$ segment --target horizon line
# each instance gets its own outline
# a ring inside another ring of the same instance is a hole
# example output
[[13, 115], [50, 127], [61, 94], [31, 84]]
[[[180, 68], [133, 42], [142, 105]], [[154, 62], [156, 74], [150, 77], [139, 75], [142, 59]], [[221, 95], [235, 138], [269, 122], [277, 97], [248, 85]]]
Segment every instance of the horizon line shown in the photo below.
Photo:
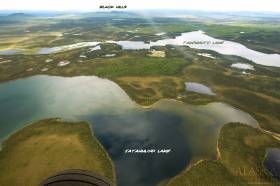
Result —
[[242, 12], [255, 13], [259, 12], [266, 13], [280, 13], [280, 9], [279, 11], [267, 10], [214, 10], [196, 9], [192, 9], [174, 8], [160, 8], [156, 9], [129, 9], [131, 10], [125, 9], [126, 10], [120, 9], [99, 9], [85, 10], [73, 9], [61, 10], [43, 9], [36, 9], [38, 10], [32, 9], [0, 9], [0, 13], [2, 11], [9, 11], [11, 12], [16, 11], [25, 12], [23, 11], [32, 12], [75, 12], [87, 13], [94, 12], [110, 12], [114, 11], [119, 12], [127, 12], [132, 11], [130, 12], [137, 11], [177, 11], [175, 10], [182, 11], [188, 11], [207, 12], [211, 12], [224, 13], [228, 12], [231, 13]]

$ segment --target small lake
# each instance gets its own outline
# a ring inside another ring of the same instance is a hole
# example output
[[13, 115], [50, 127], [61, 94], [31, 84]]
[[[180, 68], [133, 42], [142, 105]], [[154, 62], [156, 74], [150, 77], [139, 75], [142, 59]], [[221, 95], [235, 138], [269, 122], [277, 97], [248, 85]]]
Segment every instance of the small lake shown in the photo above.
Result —
[[36, 53], [39, 54], [45, 54], [56, 53], [58, 52], [71, 50], [79, 48], [87, 47], [91, 46], [95, 46], [99, 44], [99, 42], [83, 42], [79, 43], [68, 45], [61, 46], [48, 48], [44, 48], [38, 49], [40, 50]]
[[[174, 38], [164, 39], [153, 42], [148, 42], [146, 43], [142, 41], [107, 41], [104, 43], [114, 43], [120, 45], [124, 49], [130, 50], [149, 49], [153, 46], [162, 46], [171, 45], [184, 46], [188, 46], [192, 48], [210, 50], [226, 55], [234, 55], [242, 57], [252, 61], [252, 62], [263, 65], [268, 66], [280, 67], [280, 54], [268, 54], [260, 52], [250, 49], [239, 43], [235, 42], [217, 39], [207, 35], [207, 34], [202, 31], [194, 31], [190, 32], [182, 33], [181, 35]], [[83, 47], [96, 46], [101, 42], [92, 41], [94, 42], [83, 42], [69, 45], [53, 47], [49, 48], [42, 48], [38, 50], [37, 54], [47, 54], [70, 50]], [[0, 53], [1, 54], [9, 54], [10, 52], [3, 50]]]
[[266, 152], [266, 157], [264, 161], [264, 165], [267, 170], [273, 175], [273, 177], [279, 181], [280, 181], [280, 149], [276, 148], [268, 148]]
[[[8, 82], [0, 85], [0, 137], [1, 141], [10, 134], [32, 122], [41, 119], [53, 117], [60, 117], [65, 120], [78, 121], [83, 120], [91, 122], [94, 133], [106, 149], [112, 158], [116, 167], [118, 183], [121, 186], [153, 186], [162, 181], [178, 174], [195, 159], [204, 158], [215, 158], [216, 154], [216, 144], [218, 135], [218, 131], [225, 123], [232, 122], [242, 122], [256, 127], [257, 123], [249, 114], [223, 103], [213, 103], [202, 106], [187, 105], [180, 102], [169, 100], [162, 100], [153, 105], [150, 109], [140, 107], [133, 101], [129, 97], [117, 84], [111, 81], [92, 76], [88, 77], [73, 77], [69, 78], [39, 75], [24, 79]], [[124, 152], [130, 149], [170, 149], [170, 153], [138, 154], [140, 153], [130, 154]]]
[[185, 84], [187, 92], [188, 91], [195, 92], [197, 93], [209, 95], [213, 96], [216, 95], [211, 89], [212, 88], [210, 88], [205, 85], [199, 83], [191, 82], [186, 82]]
[[254, 70], [254, 66], [248, 64], [242, 63], [235, 63], [230, 66], [233, 68], [241, 69], [248, 70]]
[[146, 43], [142, 41], [107, 41], [107, 43], [114, 43], [121, 46], [123, 48], [121, 49], [130, 50], [135, 50], [146, 49], [150, 49], [151, 47], [152, 46], [148, 43]]
[[17, 53], [19, 51], [11, 49], [9, 50], [0, 50], [0, 55], [12, 55]]

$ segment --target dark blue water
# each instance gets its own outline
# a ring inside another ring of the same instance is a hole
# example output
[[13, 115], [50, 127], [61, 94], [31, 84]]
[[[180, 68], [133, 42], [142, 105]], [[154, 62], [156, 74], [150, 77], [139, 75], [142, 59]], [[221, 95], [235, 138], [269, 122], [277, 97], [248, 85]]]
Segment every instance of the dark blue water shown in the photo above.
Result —
[[269, 148], [267, 151], [267, 155], [265, 161], [264, 160], [264, 165], [269, 172], [271, 173], [273, 177], [279, 181], [280, 181], [280, 149], [276, 148]]
[[[88, 118], [93, 123], [93, 130], [101, 142], [107, 150], [113, 159], [116, 166], [118, 183], [120, 185], [130, 185], [139, 186], [143, 185], [152, 186], [167, 178], [173, 177], [186, 167], [186, 165], [190, 162], [192, 154], [191, 149], [186, 139], [185, 133], [181, 130], [183, 121], [182, 118], [175, 114], [154, 110], [148, 111], [133, 111], [121, 115], [115, 116], [105, 114], [103, 115], [92, 116]], [[150, 154], [126, 154], [124, 149], [171, 149], [171, 152], [167, 154], [160, 154], [156, 153]]]

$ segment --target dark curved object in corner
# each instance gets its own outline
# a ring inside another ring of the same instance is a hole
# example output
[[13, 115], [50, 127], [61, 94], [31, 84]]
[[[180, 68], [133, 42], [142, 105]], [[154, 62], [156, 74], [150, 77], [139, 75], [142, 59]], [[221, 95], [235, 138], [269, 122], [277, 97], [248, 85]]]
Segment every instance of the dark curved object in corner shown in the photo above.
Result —
[[48, 178], [39, 185], [42, 186], [113, 186], [108, 179], [105, 178], [99, 175], [98, 175], [86, 170], [72, 169], [70, 170], [66, 170], [58, 173]]

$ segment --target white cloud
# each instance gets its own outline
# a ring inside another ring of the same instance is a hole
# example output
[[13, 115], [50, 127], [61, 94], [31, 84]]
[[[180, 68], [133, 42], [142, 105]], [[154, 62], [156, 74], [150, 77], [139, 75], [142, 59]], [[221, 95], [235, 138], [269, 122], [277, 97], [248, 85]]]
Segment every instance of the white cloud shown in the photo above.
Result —
[[128, 10], [139, 9], [174, 9], [207, 10], [230, 11], [228, 10], [241, 11], [269, 11], [280, 12], [280, 0], [0, 0], [0, 9], [7, 9], [14, 10], [12, 9], [29, 10], [80, 10], [84, 11], [95, 10], [99, 8], [99, 5], [128, 5]]

